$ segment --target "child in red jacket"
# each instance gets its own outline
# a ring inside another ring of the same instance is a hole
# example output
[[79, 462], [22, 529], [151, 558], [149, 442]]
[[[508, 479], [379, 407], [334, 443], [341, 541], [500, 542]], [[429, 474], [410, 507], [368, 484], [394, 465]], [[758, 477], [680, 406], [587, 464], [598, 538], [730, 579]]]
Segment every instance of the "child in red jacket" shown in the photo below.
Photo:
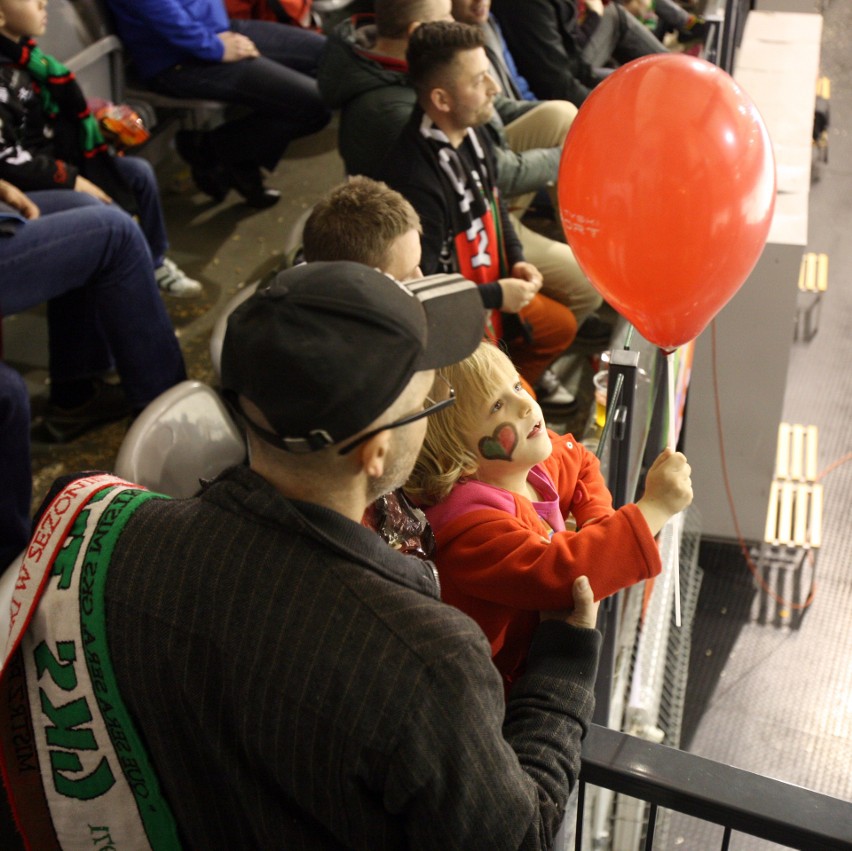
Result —
[[[456, 392], [456, 404], [430, 418], [426, 439], [406, 490], [424, 506], [437, 542], [436, 561], [444, 600], [476, 619], [491, 643], [493, 660], [503, 676], [507, 691], [524, 670], [526, 655], [541, 611], [571, 608], [573, 580], [587, 574], [597, 601], [661, 571], [661, 562], [654, 537], [668, 520], [692, 501], [690, 468], [683, 454], [664, 451], [648, 471], [643, 499], [615, 511], [596, 457], [571, 435], [559, 436], [546, 428], [540, 407], [524, 389], [510, 359], [494, 345], [484, 343], [464, 361], [442, 372]], [[564, 518], [571, 514], [576, 522], [576, 531], [566, 529]]]

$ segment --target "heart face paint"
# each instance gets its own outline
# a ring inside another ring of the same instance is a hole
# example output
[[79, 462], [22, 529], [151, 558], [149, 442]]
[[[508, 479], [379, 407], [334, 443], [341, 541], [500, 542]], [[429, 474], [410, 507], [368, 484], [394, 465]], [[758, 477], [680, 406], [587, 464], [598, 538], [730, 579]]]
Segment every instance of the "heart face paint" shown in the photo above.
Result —
[[518, 443], [518, 433], [514, 426], [507, 422], [497, 426], [491, 436], [481, 438], [478, 443], [478, 449], [483, 458], [489, 460], [512, 461], [514, 451]]

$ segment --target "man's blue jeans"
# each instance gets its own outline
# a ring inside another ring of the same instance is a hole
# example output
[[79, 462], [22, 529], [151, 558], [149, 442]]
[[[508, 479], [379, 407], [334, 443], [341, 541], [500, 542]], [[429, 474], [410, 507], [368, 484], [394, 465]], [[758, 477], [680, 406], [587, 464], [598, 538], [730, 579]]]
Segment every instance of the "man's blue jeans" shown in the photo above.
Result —
[[104, 204], [83, 193], [66, 190], [32, 192], [30, 197], [41, 209], [41, 217], [22, 224], [14, 235], [0, 238], [0, 314], [9, 316], [47, 302], [50, 374], [54, 382], [96, 376], [114, 365], [118, 370], [128, 401], [139, 410], [159, 394], [186, 377], [179, 345], [153, 275], [153, 265], [149, 248], [139, 226], [120, 208]]
[[20, 375], [0, 360], [0, 573], [24, 547], [30, 534], [30, 506], [32, 490], [32, 475], [29, 440], [30, 406], [27, 388]]

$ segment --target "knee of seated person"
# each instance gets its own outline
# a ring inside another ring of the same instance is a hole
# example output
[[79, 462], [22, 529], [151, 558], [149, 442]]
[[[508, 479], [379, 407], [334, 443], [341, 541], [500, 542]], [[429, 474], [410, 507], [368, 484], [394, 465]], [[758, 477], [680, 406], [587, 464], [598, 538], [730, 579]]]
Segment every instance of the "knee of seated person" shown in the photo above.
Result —
[[542, 107], [546, 112], [548, 122], [560, 127], [564, 128], [564, 132], [567, 133], [578, 113], [578, 107], [572, 103], [566, 100], [553, 99], [542, 102]]
[[125, 250], [132, 252], [137, 250], [150, 256], [150, 252], [142, 230], [134, 218], [119, 206], [99, 203], [97, 208], [93, 209], [80, 210], [77, 226], [82, 235], [91, 227], [106, 227], [111, 237], [122, 241], [125, 245]]
[[129, 171], [136, 172], [138, 177], [153, 183], [157, 182], [156, 174], [153, 165], [147, 160], [139, 156], [124, 156], [122, 157], [116, 157], [116, 162], [120, 164], [119, 169], [126, 169]]
[[[535, 107], [519, 119], [519, 123], [538, 128], [538, 144], [542, 146], [561, 145], [567, 135], [578, 112], [578, 108], [568, 101], [556, 99], [539, 101]], [[513, 121], [507, 127], [507, 133], [514, 125]]]

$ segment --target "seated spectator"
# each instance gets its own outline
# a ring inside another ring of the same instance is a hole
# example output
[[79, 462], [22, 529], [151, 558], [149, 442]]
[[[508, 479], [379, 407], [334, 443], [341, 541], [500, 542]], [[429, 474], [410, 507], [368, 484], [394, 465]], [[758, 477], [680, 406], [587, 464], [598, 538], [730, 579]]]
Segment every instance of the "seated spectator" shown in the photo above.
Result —
[[[99, 713], [94, 687], [110, 688], [122, 705], [122, 741], [145, 761], [146, 800], [170, 846], [197, 849], [489, 849], [549, 849], [579, 769], [581, 740], [590, 723], [600, 637], [587, 585], [578, 581], [573, 613], [552, 612], [537, 632], [525, 674], [506, 705], [482, 632], [468, 617], [440, 601], [432, 566], [394, 551], [358, 522], [370, 501], [405, 481], [422, 442], [426, 419], [438, 409], [426, 395], [438, 369], [469, 354], [481, 336], [474, 285], [462, 280], [453, 290], [416, 292], [359, 263], [308, 263], [284, 271], [230, 315], [222, 356], [222, 386], [246, 415], [251, 463], [225, 471], [196, 498], [175, 501], [115, 488], [101, 496], [121, 517], [108, 548], [78, 548], [97, 592], [91, 602], [109, 662], [92, 688], [81, 686], [79, 703]], [[50, 818], [67, 823], [78, 848], [91, 841], [91, 824], [123, 826], [139, 814], [131, 791], [112, 812], [103, 796], [65, 797]], [[67, 547], [67, 534], [48, 536], [42, 550], [60, 549], [70, 575], [83, 531], [100, 540], [97, 512], [84, 511]], [[30, 628], [52, 648], [65, 621], [54, 616], [61, 583], [50, 583]], [[117, 784], [138, 786], [140, 761], [110, 760]], [[55, 729], [43, 705], [33, 700], [28, 717], [41, 738]], [[26, 777], [57, 797], [49, 759]], [[84, 658], [88, 645], [69, 639], [64, 657]], [[91, 765], [108, 751], [109, 741], [83, 755]], [[19, 802], [19, 824], [30, 824], [27, 806], [34, 794]], [[140, 848], [137, 843], [111, 833], [115, 847]], [[15, 777], [6, 778], [13, 799], [19, 790]], [[64, 595], [80, 610], [83, 595]]]
[[[104, 205], [87, 194], [56, 190], [25, 195], [6, 181], [0, 181], [0, 316], [10, 316], [46, 302], [49, 343], [50, 397], [43, 417], [33, 435], [44, 442], [65, 442], [98, 425], [140, 412], [151, 400], [186, 377], [180, 348], [156, 285], [150, 255], [141, 232], [131, 218], [113, 206]], [[29, 461], [29, 406], [22, 396], [22, 382], [4, 364], [0, 408], [0, 555], [11, 558], [23, 547], [28, 535], [32, 470]], [[101, 377], [115, 366], [122, 385], [106, 384]]]
[[317, 201], [304, 225], [301, 242], [306, 262], [348, 260], [376, 268], [403, 283], [423, 277], [420, 267], [421, 250], [420, 237], [422, 230], [417, 212], [405, 198], [382, 182], [357, 174], [332, 189]]
[[[304, 258], [307, 262], [349, 260], [373, 267], [401, 282], [409, 282], [422, 277], [420, 266], [421, 249], [420, 242], [421, 227], [416, 211], [402, 196], [382, 183], [363, 176], [353, 176], [346, 182], [334, 188], [316, 203], [304, 226], [303, 237]], [[362, 520], [366, 526], [379, 533], [391, 547], [424, 558], [433, 558], [434, 538], [422, 512], [410, 503], [400, 488], [381, 496], [369, 506]]]
[[492, 75], [499, 82], [502, 94], [515, 100], [537, 100], [525, 78], [518, 72], [516, 64], [508, 48], [497, 20], [491, 12], [491, 0], [452, 0], [452, 14], [454, 19], [460, 22], [482, 27], [486, 42], [485, 48], [490, 62]]
[[[476, 27], [444, 21], [420, 25], [412, 34], [407, 53], [410, 79], [418, 95], [418, 104], [385, 162], [384, 177], [387, 183], [405, 196], [418, 212], [423, 228], [421, 266], [425, 274], [456, 272], [490, 289], [499, 299], [501, 291], [493, 285], [508, 277], [541, 284], [541, 273], [527, 261], [496, 183], [491, 138], [482, 128], [491, 116], [498, 84], [490, 77], [482, 32]], [[490, 334], [508, 345], [524, 378], [534, 387], [541, 380], [550, 364], [569, 347], [576, 333], [576, 319], [568, 308], [539, 293], [516, 315], [493, 314]], [[543, 403], [568, 406], [576, 401], [556, 380], [555, 385], [540, 387]], [[493, 310], [501, 304], [485, 302]]]
[[28, 390], [22, 377], [0, 360], [0, 484], [0, 563], [0, 572], [17, 556], [24, 547], [30, 535], [30, 516], [32, 493], [32, 475], [29, 434], [30, 424], [30, 402]]
[[[392, 146], [411, 114], [417, 98], [408, 78], [405, 52], [411, 32], [422, 22], [452, 19], [450, 0], [376, 0], [375, 25], [369, 16], [358, 16], [340, 25], [329, 38], [329, 45], [320, 67], [319, 88], [330, 106], [341, 108], [339, 146], [348, 172], [377, 177]], [[601, 299], [580, 268], [567, 244], [546, 237], [523, 225], [521, 219], [536, 192], [556, 182], [562, 145], [577, 108], [564, 101], [528, 102], [498, 93], [494, 100], [495, 108], [484, 129], [492, 138], [497, 184], [506, 200], [526, 258], [543, 273], [545, 294], [570, 308], [579, 324], [600, 305]]]
[[[569, 307], [577, 319], [580, 334], [589, 337], [609, 336], [609, 328], [598, 322], [584, 323], [602, 303], [601, 296], [592, 286], [580, 268], [569, 246], [548, 238], [526, 226], [522, 220], [539, 189], [547, 189], [554, 210], [559, 210], [557, 187], [560, 161], [566, 135], [577, 112], [577, 107], [565, 100], [535, 101], [526, 81], [518, 72], [495, 17], [490, 12], [490, 0], [451, 0], [454, 20], [482, 28], [492, 76], [500, 85], [502, 93], [495, 98], [495, 115], [501, 96], [517, 104], [532, 100], [536, 107], [505, 124], [503, 146], [497, 136], [497, 184], [506, 197], [514, 225], [523, 246], [525, 255], [543, 273], [545, 294]], [[524, 173], [500, 154], [506, 144], [514, 154], [515, 162], [528, 165], [529, 179], [507, 180], [508, 175]], [[542, 164], [537, 172], [529, 167], [537, 159]]]
[[261, 168], [273, 171], [291, 140], [320, 131], [331, 118], [320, 99], [314, 78], [325, 38], [317, 32], [264, 20], [229, 20], [222, 0], [109, 0], [119, 34], [132, 59], [136, 74], [153, 89], [174, 97], [216, 99], [247, 108], [248, 115], [231, 119], [209, 131], [181, 131], [176, 138], [177, 152], [188, 162], [198, 188], [220, 202], [231, 187], [237, 190], [251, 207], [264, 208], [277, 203], [281, 193], [264, 186]]
[[106, 203], [116, 202], [129, 213], [137, 215], [155, 262], [157, 283], [164, 293], [180, 297], [193, 297], [202, 294], [201, 283], [189, 278], [166, 255], [168, 244], [156, 178], [149, 162], [137, 157], [116, 157], [110, 153], [73, 74], [53, 57], [40, 51], [32, 37], [44, 34], [46, 26], [45, 5], [37, 0], [0, 0], [0, 176], [26, 192], [62, 188], [88, 194]]
[[[661, 572], [661, 561], [654, 537], [668, 520], [692, 501], [690, 469], [683, 455], [665, 450], [648, 470], [644, 497], [615, 511], [596, 457], [571, 435], [559, 436], [546, 429], [540, 406], [526, 393], [509, 358], [495, 347], [484, 343], [465, 361], [448, 367], [441, 373], [456, 391], [456, 404], [430, 418], [423, 447], [405, 489], [424, 507], [437, 541], [436, 558], [443, 599], [475, 618], [489, 639], [495, 664], [502, 675], [507, 694], [525, 670], [527, 655], [543, 609], [570, 606], [574, 579], [586, 572], [596, 600]], [[565, 518], [573, 514], [577, 531], [566, 529]]]
[[604, 76], [599, 69], [614, 61], [623, 63], [640, 56], [667, 51], [658, 38], [620, 4], [606, 0], [492, 0], [492, 6], [519, 69], [538, 98], [562, 98], [580, 106], [591, 90]]
[[681, 4], [672, 0], [618, 0], [625, 8], [653, 31], [655, 36], [661, 41], [671, 32], [677, 33], [677, 41], [681, 44], [703, 42], [709, 31], [709, 24], [703, 17], [689, 11]]
[[229, 19], [249, 19], [273, 21], [305, 27], [312, 27], [314, 22], [312, 11], [312, 0], [225, 0], [226, 11]]

